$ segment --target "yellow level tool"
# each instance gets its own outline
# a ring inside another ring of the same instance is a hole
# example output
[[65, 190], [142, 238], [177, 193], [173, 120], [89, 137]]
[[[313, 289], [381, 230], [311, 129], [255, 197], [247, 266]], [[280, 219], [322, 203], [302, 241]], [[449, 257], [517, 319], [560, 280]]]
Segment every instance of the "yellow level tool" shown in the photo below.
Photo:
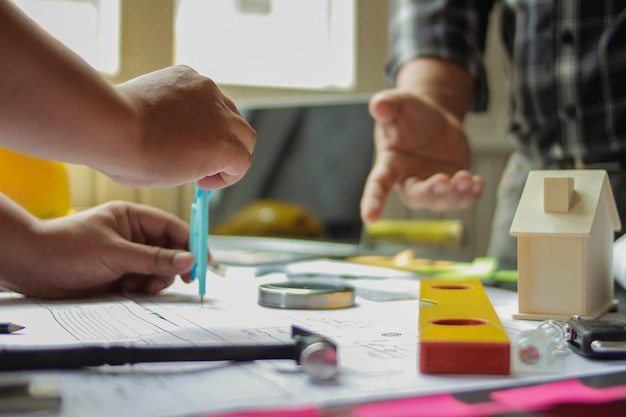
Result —
[[475, 279], [464, 279], [456, 280], [436, 278], [420, 280], [419, 334], [420, 368], [421, 373], [490, 374], [510, 374], [510, 344], [509, 339], [480, 281]]

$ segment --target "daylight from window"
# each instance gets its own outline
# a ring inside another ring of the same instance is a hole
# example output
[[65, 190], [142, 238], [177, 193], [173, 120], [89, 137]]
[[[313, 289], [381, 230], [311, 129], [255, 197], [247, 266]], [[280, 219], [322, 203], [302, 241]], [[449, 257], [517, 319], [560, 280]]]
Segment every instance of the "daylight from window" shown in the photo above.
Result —
[[73, 50], [92, 66], [104, 74], [113, 75], [119, 71], [119, 44], [120, 40], [119, 19], [119, 0], [13, 0], [17, 5], [36, 22], [51, 34]]
[[282, 0], [177, 0], [175, 27], [175, 63], [190, 65], [219, 83], [227, 84], [319, 89], [348, 89], [354, 84], [355, 5], [353, 0], [310, 0], [304, 1]]

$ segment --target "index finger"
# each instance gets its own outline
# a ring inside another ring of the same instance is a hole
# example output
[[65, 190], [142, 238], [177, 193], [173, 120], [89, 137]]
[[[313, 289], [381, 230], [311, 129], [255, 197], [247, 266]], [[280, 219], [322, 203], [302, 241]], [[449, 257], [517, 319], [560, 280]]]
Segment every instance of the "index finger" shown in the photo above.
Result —
[[377, 158], [377, 159], [366, 181], [360, 205], [361, 216], [364, 223], [372, 223], [378, 220], [382, 214], [386, 200], [394, 185], [393, 175], [390, 171], [388, 166]]
[[256, 132], [251, 126], [243, 117], [239, 115], [234, 115], [235, 121], [231, 127], [232, 134], [234, 134], [238, 141], [242, 143], [251, 156], [253, 153], [256, 142], [257, 137]]

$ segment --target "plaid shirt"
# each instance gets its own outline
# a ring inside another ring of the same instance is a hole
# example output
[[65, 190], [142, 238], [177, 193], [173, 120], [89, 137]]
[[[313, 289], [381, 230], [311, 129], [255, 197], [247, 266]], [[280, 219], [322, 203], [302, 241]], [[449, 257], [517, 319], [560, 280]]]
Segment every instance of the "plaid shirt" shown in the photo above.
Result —
[[475, 80], [475, 93], [472, 110], [486, 110], [488, 99], [486, 72], [482, 59], [490, 11], [495, 3], [500, 3], [499, 13], [502, 29], [502, 41], [510, 59], [508, 79], [511, 104], [510, 133], [516, 143], [545, 162], [581, 158], [587, 162], [626, 161], [626, 0], [392, 0], [390, 31], [390, 55], [385, 69], [392, 85], [400, 67], [409, 60], [423, 56], [438, 57], [452, 61], [468, 70]]

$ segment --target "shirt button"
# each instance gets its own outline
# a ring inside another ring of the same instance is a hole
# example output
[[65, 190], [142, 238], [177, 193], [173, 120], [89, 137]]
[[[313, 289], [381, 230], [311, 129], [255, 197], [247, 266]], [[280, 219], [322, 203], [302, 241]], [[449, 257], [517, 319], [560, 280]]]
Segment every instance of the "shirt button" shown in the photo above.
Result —
[[561, 40], [563, 44], [572, 44], [574, 40], [574, 36], [572, 32], [569, 30], [564, 30], [561, 35]]

